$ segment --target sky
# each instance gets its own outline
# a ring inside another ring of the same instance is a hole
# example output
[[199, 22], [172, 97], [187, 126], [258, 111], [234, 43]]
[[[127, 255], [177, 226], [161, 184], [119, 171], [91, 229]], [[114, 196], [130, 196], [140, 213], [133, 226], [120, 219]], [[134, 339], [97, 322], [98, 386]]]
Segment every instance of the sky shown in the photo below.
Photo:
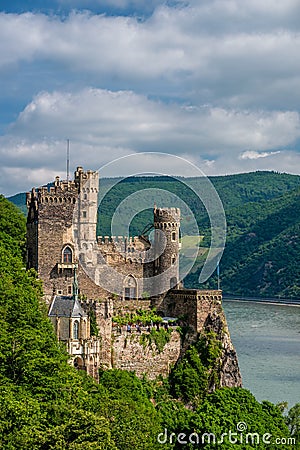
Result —
[[[171, 153], [195, 163], [207, 175], [220, 175], [261, 170], [272, 170], [300, 175], [300, 0], [190, 0], [184, 1], [136, 0], [7, 0], [0, 1], [0, 192], [8, 196], [52, 181], [57, 174], [65, 179], [67, 138], [70, 140], [70, 167], [73, 172], [77, 165], [96, 170], [113, 159], [149, 151], [155, 160], [155, 152]], [[186, 175], [177, 164], [174, 168], [174, 175]]]

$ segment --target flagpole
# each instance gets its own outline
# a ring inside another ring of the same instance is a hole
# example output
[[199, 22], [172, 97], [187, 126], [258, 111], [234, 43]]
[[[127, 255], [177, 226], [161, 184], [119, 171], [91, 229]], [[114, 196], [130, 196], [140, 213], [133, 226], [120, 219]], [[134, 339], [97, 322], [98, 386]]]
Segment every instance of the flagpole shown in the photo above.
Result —
[[69, 170], [70, 154], [70, 142], [68, 138], [67, 140], [67, 155], [66, 168], [67, 180], [67, 184], [69, 181]]
[[219, 264], [218, 262], [217, 269], [217, 287], [219, 291], [220, 289], [220, 269]]

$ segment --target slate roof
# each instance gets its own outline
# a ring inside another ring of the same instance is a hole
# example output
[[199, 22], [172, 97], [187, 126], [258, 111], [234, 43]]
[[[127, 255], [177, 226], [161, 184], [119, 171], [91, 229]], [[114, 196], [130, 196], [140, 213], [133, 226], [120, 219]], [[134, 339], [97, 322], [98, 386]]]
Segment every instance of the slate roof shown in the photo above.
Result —
[[87, 314], [85, 313], [78, 300], [76, 300], [71, 296], [66, 296], [56, 295], [53, 300], [48, 315], [50, 317], [65, 317], [74, 318], [87, 317]]

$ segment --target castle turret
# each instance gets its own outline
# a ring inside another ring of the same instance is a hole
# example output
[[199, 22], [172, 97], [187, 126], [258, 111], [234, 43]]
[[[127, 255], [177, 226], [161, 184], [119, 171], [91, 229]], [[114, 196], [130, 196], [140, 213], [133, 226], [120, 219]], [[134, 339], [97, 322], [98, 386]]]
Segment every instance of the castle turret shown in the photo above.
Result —
[[85, 173], [82, 167], [77, 167], [75, 174], [75, 182], [78, 187], [78, 205], [75, 213], [77, 217], [74, 217], [74, 222], [77, 222], [78, 243], [79, 247], [82, 242], [91, 243], [95, 243], [96, 239], [97, 216], [98, 202], [99, 178], [98, 172], [89, 170]]
[[160, 280], [160, 291], [165, 292], [172, 288], [177, 287], [179, 282], [179, 251], [180, 245], [179, 241], [180, 235], [180, 208], [158, 208], [154, 207], [154, 226], [155, 230], [154, 239], [154, 248], [156, 257], [154, 263], [154, 276], [161, 275]]

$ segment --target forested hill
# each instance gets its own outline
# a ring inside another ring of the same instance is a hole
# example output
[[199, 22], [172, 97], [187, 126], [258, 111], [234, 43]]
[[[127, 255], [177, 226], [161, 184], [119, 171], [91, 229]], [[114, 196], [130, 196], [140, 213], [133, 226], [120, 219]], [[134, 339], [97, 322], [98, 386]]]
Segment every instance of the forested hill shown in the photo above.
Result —
[[[299, 238], [300, 220], [299, 208], [300, 184], [300, 176], [274, 172], [254, 172], [242, 174], [214, 177], [210, 178], [223, 203], [227, 221], [227, 245], [220, 265], [221, 275], [221, 286], [224, 293], [257, 296], [279, 296], [288, 298], [300, 297], [300, 242]], [[198, 278], [205, 253], [210, 241], [209, 219], [203, 206], [192, 190], [186, 186], [185, 181], [195, 190], [203, 186], [203, 178], [194, 178], [177, 180], [167, 177], [134, 177], [118, 183], [116, 179], [105, 179], [100, 181], [100, 189], [115, 184], [102, 201], [99, 209], [98, 226], [98, 234], [111, 235], [110, 225], [111, 218], [121, 201], [138, 190], [149, 188], [156, 188], [174, 193], [189, 205], [195, 216], [204, 239], [201, 244], [202, 248], [195, 268], [186, 278], [185, 283], [187, 287], [205, 287], [198, 284]], [[130, 229], [130, 235], [140, 235], [147, 224], [152, 222], [152, 210], [147, 210], [135, 216]], [[158, 190], [156, 202], [158, 206], [179, 206], [171, 195], [169, 196]], [[187, 234], [194, 235], [187, 212], [183, 211], [182, 224]], [[10, 199], [24, 210], [25, 194], [18, 194]], [[216, 280], [213, 276], [207, 286], [216, 288]], [[129, 216], [135, 213], [129, 204]]]

